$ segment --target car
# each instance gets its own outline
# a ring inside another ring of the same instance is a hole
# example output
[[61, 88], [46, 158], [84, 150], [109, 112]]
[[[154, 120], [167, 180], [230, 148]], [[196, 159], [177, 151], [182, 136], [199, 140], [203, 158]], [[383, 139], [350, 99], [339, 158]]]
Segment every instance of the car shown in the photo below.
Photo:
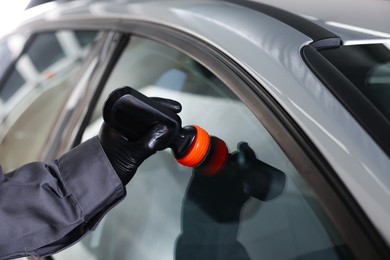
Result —
[[[283, 172], [286, 178], [282, 193], [270, 200], [261, 200], [254, 197], [246, 198], [234, 214], [240, 217], [229, 221], [220, 221], [207, 213], [236, 200], [233, 195], [222, 196], [218, 189], [208, 189], [200, 184], [199, 193], [221, 200], [206, 209], [190, 202], [197, 172], [176, 162], [170, 148], [158, 152], [143, 163], [127, 187], [127, 197], [104, 217], [97, 228], [80, 242], [55, 255], [49, 259], [191, 259], [226, 259], [234, 256], [249, 259], [390, 259], [390, 31], [387, 14], [380, 20], [353, 13], [356, 8], [369, 13], [374, 5], [390, 11], [389, 3], [371, 1], [342, 12], [340, 20], [325, 8], [309, 9], [315, 5], [310, 1], [299, 1], [300, 5], [293, 5], [284, 1], [187, 0], [151, 1], [72, 1], [68, 3], [51, 3], [26, 10], [26, 19], [0, 42], [1, 63], [0, 68], [0, 163], [6, 172], [32, 161], [50, 161], [97, 134], [103, 121], [102, 109], [109, 94], [120, 87], [129, 86], [150, 97], [163, 97], [179, 101], [182, 105], [180, 116], [183, 126], [197, 125], [225, 142], [231, 154], [235, 154], [244, 142], [248, 145], [257, 159]], [[263, 173], [256, 168], [246, 167], [247, 171], [258, 177]]]

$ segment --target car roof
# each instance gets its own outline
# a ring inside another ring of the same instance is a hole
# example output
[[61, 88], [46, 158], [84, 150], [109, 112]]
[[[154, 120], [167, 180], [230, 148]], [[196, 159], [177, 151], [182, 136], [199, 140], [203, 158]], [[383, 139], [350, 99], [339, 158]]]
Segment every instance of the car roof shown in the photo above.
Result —
[[[359, 0], [358, 4], [353, 0], [336, 0], [324, 1], [298, 0], [294, 1], [284, 0], [229, 0], [225, 1], [221, 0], [203, 0], [199, 1], [187, 0], [122, 0], [118, 1], [98, 0], [87, 0], [83, 1], [70, 1], [67, 3], [59, 2], [50, 2], [26, 11], [27, 21], [29, 17], [39, 17], [36, 13], [45, 12], [52, 8], [54, 13], [51, 15], [60, 14], [57, 18], [66, 19], [71, 19], [71, 17], [83, 15], [88, 16], [99, 16], [99, 12], [103, 17], [112, 16], [126, 17], [126, 10], [129, 5], [161, 3], [166, 2], [175, 5], [179, 3], [186, 4], [200, 4], [216, 2], [226, 2], [247, 7], [252, 3], [256, 3], [276, 7], [302, 17], [332, 32], [343, 39], [344, 45], [359, 43], [363, 41], [369, 42], [382, 41], [385, 39], [390, 39], [390, 22], [388, 16], [390, 9], [390, 2], [378, 0]], [[59, 11], [62, 5], [63, 11]]]
[[[367, 29], [386, 33], [390, 33], [390, 19], [388, 15], [390, 8], [390, 2], [386, 0], [329, 0], [325, 1], [313, 0], [251, 0], [251, 1], [270, 5], [281, 8], [285, 10], [324, 21], [331, 21], [337, 23], [346, 24]], [[147, 2], [157, 1], [155, 0], [87, 0], [83, 2], [102, 2], [107, 1], [112, 3]], [[159, 1], [170, 1], [168, 0], [158, 0]]]

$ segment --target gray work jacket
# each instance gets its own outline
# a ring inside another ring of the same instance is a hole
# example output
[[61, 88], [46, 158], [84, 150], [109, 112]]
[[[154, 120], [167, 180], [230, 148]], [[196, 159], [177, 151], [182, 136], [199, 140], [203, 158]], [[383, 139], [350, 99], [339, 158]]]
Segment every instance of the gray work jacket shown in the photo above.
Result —
[[53, 162], [48, 164], [37, 162], [28, 164], [5, 175], [0, 166], [0, 259], [7, 259], [32, 255], [44, 256], [52, 254], [78, 241], [89, 231], [94, 229], [105, 213], [125, 197], [125, 189], [112, 167], [101, 147], [99, 140], [95, 137], [83, 143]]

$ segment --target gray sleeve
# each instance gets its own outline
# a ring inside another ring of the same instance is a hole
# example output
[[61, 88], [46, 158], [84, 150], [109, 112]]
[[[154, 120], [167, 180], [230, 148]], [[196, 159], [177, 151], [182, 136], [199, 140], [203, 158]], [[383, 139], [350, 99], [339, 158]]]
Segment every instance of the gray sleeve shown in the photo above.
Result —
[[89, 231], [94, 229], [96, 225], [107, 211], [125, 197], [125, 190], [103, 151], [96, 137], [85, 142], [53, 162], [48, 164], [37, 162], [28, 164], [7, 174], [0, 169], [0, 259], [6, 259], [31, 255], [45, 255], [52, 254], [76, 242]]

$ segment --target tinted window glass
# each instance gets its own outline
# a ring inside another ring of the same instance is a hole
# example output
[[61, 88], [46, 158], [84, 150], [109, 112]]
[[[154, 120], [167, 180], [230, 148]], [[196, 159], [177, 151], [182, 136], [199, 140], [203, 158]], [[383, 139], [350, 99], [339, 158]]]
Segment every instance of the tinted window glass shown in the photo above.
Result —
[[[4, 170], [8, 171], [28, 162], [39, 160], [42, 152], [65, 103], [77, 82], [74, 81], [78, 74], [84, 58], [92, 46], [91, 44], [81, 47], [77, 42], [75, 34], [71, 31], [60, 31], [35, 35], [33, 41], [11, 69], [0, 89], [0, 97], [3, 102], [0, 112], [0, 162]], [[65, 49], [71, 49], [73, 52], [66, 52]], [[89, 37], [91, 43], [93, 38]]]
[[0, 73], [1, 77], [3, 77], [6, 70], [10, 65], [14, 58], [16, 58], [22, 51], [27, 36], [23, 34], [14, 34], [6, 37], [1, 40], [0, 45]]
[[[282, 176], [272, 172], [270, 181], [258, 182], [268, 172], [254, 164], [244, 164], [248, 167], [238, 173], [232, 170], [233, 178], [210, 179], [201, 177], [190, 168], [179, 165], [172, 156], [169, 149], [157, 153], [143, 163], [127, 187], [127, 198], [104, 218], [98, 229], [80, 243], [55, 257], [59, 259], [67, 259], [71, 256], [81, 259], [214, 259], [338, 259], [349, 256], [348, 249], [324, 211], [316, 196], [264, 127], [245, 105], [212, 73], [187, 55], [164, 45], [141, 38], [132, 38], [109, 77], [90, 123], [84, 134], [84, 140], [97, 134], [101, 125], [101, 108], [109, 93], [116, 88], [126, 85], [136, 88], [148, 96], [158, 96], [178, 100], [184, 106], [180, 115], [184, 125], [197, 124], [226, 142], [231, 152], [237, 151], [243, 141], [247, 143], [257, 159], [281, 171]], [[243, 195], [242, 183], [250, 190], [269, 194], [281, 187], [282, 193], [269, 201], [261, 201], [257, 195], [250, 198]], [[276, 176], [286, 177], [285, 187], [282, 180]]]
[[11, 60], [12, 55], [7, 43], [6, 42], [2, 42], [1, 44], [0, 42], [0, 74], [3, 74], [8, 65]]
[[76, 31], [75, 34], [77, 40], [82, 47], [86, 46], [86, 45], [90, 44], [91, 40], [92, 42], [96, 36], [97, 33], [94, 31]]
[[64, 54], [63, 49], [60, 45], [55, 33], [44, 33], [37, 36], [31, 44], [26, 53], [30, 58], [32, 62], [38, 71], [41, 72], [60, 59], [64, 58]]
[[6, 82], [3, 86], [0, 91], [0, 97], [3, 102], [7, 102], [14, 94], [16, 92], [24, 85], [25, 81], [18, 71], [16, 70], [12, 70]]
[[344, 46], [336, 49], [322, 50], [319, 52], [325, 57], [345, 75], [372, 103], [389, 121], [390, 119], [390, 51], [388, 46], [380, 44], [374, 44], [372, 45]]

